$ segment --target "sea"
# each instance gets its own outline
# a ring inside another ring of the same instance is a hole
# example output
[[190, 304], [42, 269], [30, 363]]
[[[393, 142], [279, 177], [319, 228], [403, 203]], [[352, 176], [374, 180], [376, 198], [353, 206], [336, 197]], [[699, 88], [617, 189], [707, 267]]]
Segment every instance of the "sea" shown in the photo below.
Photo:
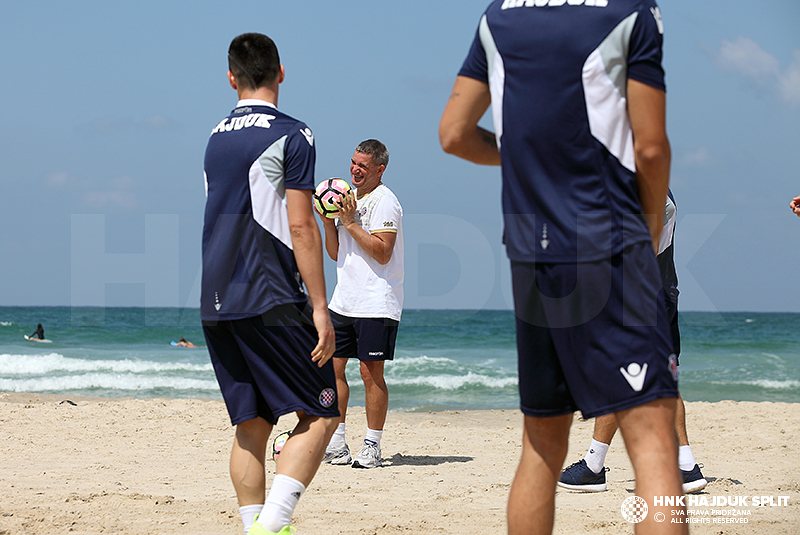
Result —
[[[199, 346], [205, 346], [198, 310], [169, 308], [0, 307], [0, 392], [41, 393], [74, 396], [152, 398], [221, 398], [206, 348], [179, 348], [171, 344], [182, 337]], [[413, 412], [479, 409], [514, 409], [518, 407], [516, 355], [513, 312], [505, 310], [405, 310], [400, 326], [395, 359], [386, 365], [385, 374], [390, 393], [390, 410]], [[680, 358], [680, 391], [686, 401], [745, 401], [800, 402], [800, 313], [681, 312], [682, 352]], [[363, 390], [356, 362], [349, 363], [347, 370], [352, 405], [363, 405]], [[25, 341], [40, 322], [50, 343]]]

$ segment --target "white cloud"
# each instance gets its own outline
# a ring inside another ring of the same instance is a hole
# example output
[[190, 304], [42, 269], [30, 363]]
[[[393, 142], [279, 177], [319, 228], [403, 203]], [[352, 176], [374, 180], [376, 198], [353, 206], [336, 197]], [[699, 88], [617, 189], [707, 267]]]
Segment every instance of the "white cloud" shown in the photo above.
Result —
[[796, 50], [793, 54], [793, 59], [785, 71], [778, 77], [778, 87], [781, 97], [786, 101], [794, 106], [800, 106], [800, 51]]
[[691, 166], [703, 166], [711, 163], [713, 159], [710, 152], [707, 147], [700, 147], [694, 151], [684, 154], [680, 160], [680, 163]]
[[151, 115], [138, 123], [138, 127], [149, 130], [161, 130], [168, 129], [174, 126], [173, 121], [161, 115]]
[[62, 171], [58, 171], [49, 174], [46, 179], [47, 185], [57, 187], [64, 187], [68, 185], [70, 181], [68, 173]]
[[764, 50], [753, 40], [739, 36], [734, 43], [723, 39], [718, 55], [718, 63], [723, 70], [736, 72], [750, 78], [760, 79], [775, 76], [779, 73], [779, 62], [776, 58]]
[[716, 56], [718, 66], [721, 70], [737, 73], [761, 86], [770, 87], [776, 92], [780, 99], [794, 107], [800, 106], [800, 50], [794, 51], [791, 63], [783, 71], [778, 59], [763, 48], [753, 40], [740, 36], [733, 42], [724, 40]]

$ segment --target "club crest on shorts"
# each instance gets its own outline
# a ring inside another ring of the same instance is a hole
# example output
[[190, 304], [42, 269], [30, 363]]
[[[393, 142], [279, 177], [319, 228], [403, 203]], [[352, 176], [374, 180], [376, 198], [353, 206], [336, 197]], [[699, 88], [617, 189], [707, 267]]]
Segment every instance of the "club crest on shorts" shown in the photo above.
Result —
[[336, 398], [336, 394], [333, 388], [326, 388], [320, 393], [319, 397], [319, 401], [322, 406], [326, 408], [332, 406]]
[[678, 382], [678, 376], [679, 374], [678, 370], [677, 357], [674, 353], [669, 356], [668, 363], [668, 367], [671, 373], [674, 380]]

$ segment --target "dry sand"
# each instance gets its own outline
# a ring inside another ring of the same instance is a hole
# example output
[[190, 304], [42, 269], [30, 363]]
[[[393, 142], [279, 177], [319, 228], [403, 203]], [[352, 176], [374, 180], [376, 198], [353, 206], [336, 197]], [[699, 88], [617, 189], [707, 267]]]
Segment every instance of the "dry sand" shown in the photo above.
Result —
[[[0, 394], [0, 534], [242, 534], [242, 529], [227, 466], [232, 434], [223, 403], [214, 400], [136, 399], [97, 399], [31, 394]], [[442, 534], [505, 533], [505, 505], [520, 451], [521, 415], [515, 410], [421, 413], [390, 413], [382, 444], [385, 465], [379, 469], [357, 470], [339, 466], [323, 466], [298, 506], [293, 521], [300, 534]], [[748, 501], [747, 507], [690, 506], [710, 521], [723, 518], [713, 513], [735, 509], [747, 523], [692, 524], [692, 534], [799, 534], [800, 525], [800, 404], [731, 402], [687, 403], [688, 430], [694, 453], [711, 484], [699, 495], [709, 502], [720, 497]], [[620, 515], [621, 502], [633, 495], [633, 475], [620, 437], [616, 437], [607, 458], [609, 491], [594, 495], [558, 490], [555, 534], [632, 534], [633, 526]], [[567, 463], [580, 459], [588, 446], [593, 423], [575, 418]], [[355, 407], [348, 414], [348, 442], [356, 445], [365, 426], [364, 408]], [[752, 496], [788, 496], [787, 506], [752, 506]], [[284, 417], [274, 433], [292, 428], [296, 418]]]

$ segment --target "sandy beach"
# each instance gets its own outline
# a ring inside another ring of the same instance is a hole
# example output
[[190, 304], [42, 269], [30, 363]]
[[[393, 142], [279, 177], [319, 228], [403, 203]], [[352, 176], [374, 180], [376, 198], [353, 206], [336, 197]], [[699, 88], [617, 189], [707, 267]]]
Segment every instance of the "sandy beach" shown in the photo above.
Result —
[[[227, 466], [232, 433], [222, 401], [170, 399], [107, 399], [0, 393], [0, 535], [37, 534], [241, 534], [242, 529]], [[354, 470], [348, 467], [322, 466], [296, 511], [294, 523], [300, 534], [430, 534], [505, 533], [506, 500], [520, 451], [521, 413], [495, 410], [424, 413], [390, 413], [383, 441], [384, 467], [371, 470]], [[687, 403], [688, 428], [693, 450], [710, 484], [697, 498], [699, 505], [692, 507], [692, 534], [800, 534], [800, 404], [733, 402], [707, 403]], [[633, 474], [620, 437], [616, 437], [607, 458], [609, 491], [592, 495], [558, 490], [555, 534], [632, 534], [633, 526], [620, 515], [621, 502], [633, 495]], [[567, 464], [579, 460], [587, 448], [593, 423], [575, 418]], [[348, 442], [355, 445], [365, 424], [363, 407], [349, 411]], [[284, 416], [274, 433], [292, 428], [296, 419]], [[739, 504], [735, 507], [713, 505], [723, 498]], [[752, 505], [755, 497], [768, 505]], [[774, 506], [760, 497], [773, 497]]]

